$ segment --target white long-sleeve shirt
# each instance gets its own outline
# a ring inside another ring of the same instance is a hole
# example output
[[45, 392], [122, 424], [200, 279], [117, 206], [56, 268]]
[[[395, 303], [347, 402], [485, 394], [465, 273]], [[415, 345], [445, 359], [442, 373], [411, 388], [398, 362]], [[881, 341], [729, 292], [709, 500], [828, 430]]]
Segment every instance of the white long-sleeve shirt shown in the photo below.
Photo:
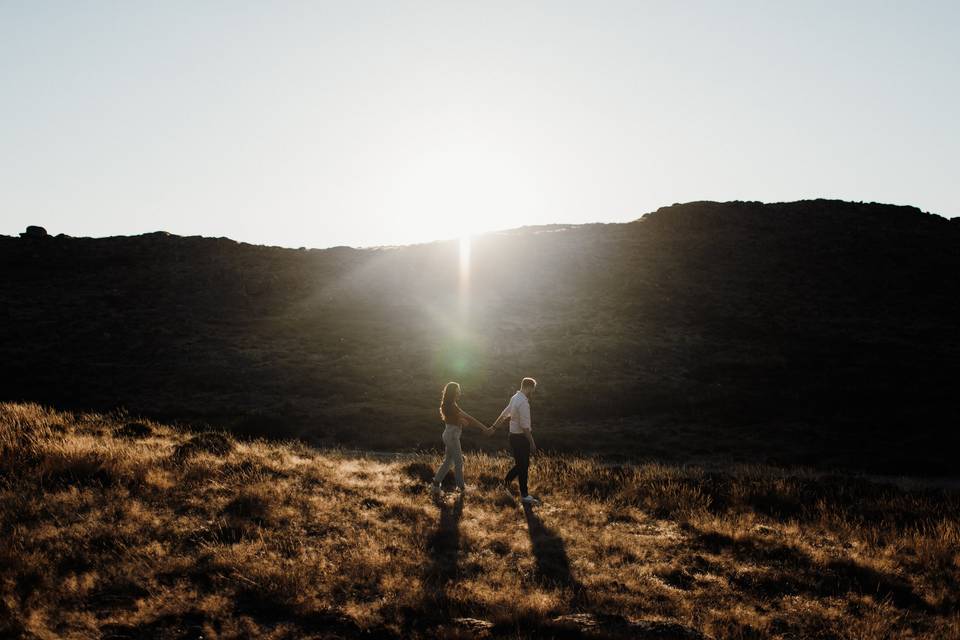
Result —
[[532, 431], [531, 422], [530, 406], [528, 399], [525, 394], [518, 390], [511, 398], [508, 404], [498, 419], [508, 417], [510, 418], [509, 433], [522, 434]]

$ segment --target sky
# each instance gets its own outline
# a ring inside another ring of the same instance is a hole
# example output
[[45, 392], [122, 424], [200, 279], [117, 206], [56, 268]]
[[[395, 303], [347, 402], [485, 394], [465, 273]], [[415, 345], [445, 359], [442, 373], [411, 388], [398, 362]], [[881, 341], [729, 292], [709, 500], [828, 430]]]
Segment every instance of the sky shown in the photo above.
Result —
[[182, 235], [224, 236], [258, 244], [317, 247], [407, 244], [533, 224], [626, 221], [668, 204], [698, 200], [786, 201], [819, 197], [907, 204], [948, 217], [960, 215], [960, 2], [693, 2], [521, 2], [362, 2], [216, 2], [53, 2], [0, 0], [0, 234], [14, 235], [31, 223], [74, 236], [128, 235], [161, 230]]

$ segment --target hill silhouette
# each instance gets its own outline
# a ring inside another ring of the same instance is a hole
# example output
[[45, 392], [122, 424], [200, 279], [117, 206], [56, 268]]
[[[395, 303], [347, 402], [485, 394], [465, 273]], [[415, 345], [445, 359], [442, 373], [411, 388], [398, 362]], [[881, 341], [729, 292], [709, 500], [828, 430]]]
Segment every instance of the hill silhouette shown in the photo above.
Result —
[[[710, 458], [852, 467], [892, 473], [947, 473], [953, 471], [960, 414], [955, 392], [960, 366], [960, 224], [910, 207], [816, 200], [781, 204], [697, 202], [662, 208], [631, 223], [531, 227], [476, 237], [472, 240], [467, 295], [462, 294], [458, 241], [390, 248], [299, 250], [249, 245], [222, 238], [180, 237], [160, 232], [126, 238], [0, 237], [3, 400], [43, 402], [61, 407], [103, 410], [119, 406], [159, 419], [223, 425], [241, 435], [301, 437], [317, 443], [388, 449], [435, 446], [440, 432], [436, 409], [442, 384], [452, 378], [464, 384], [463, 406], [483, 421], [495, 417], [523, 374], [541, 380], [533, 410], [540, 446], [630, 458], [680, 460]], [[466, 446], [500, 447], [500, 441], [479, 440]]]

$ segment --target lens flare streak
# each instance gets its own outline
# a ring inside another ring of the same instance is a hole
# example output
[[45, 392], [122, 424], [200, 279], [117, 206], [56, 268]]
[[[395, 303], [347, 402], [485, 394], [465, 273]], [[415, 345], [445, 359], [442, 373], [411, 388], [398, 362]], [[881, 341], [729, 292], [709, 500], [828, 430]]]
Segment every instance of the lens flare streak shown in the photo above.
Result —
[[459, 244], [459, 292], [460, 312], [464, 315], [468, 312], [469, 302], [470, 267], [471, 255], [471, 240], [470, 236], [461, 236]]

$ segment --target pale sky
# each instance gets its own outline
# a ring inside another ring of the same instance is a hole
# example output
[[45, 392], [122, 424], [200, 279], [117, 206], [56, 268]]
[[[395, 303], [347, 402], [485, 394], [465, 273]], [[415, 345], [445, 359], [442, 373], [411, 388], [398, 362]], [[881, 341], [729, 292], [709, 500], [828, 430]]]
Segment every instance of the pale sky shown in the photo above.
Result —
[[0, 234], [15, 235], [30, 223], [75, 236], [134, 234], [157, 230], [295, 247], [358, 246], [419, 242], [530, 224], [631, 220], [662, 205], [693, 200], [791, 200], [820, 197], [908, 204], [949, 217], [960, 214], [960, 2], [667, 2], [295, 2], [269, 1], [57, 2], [0, 0]]

